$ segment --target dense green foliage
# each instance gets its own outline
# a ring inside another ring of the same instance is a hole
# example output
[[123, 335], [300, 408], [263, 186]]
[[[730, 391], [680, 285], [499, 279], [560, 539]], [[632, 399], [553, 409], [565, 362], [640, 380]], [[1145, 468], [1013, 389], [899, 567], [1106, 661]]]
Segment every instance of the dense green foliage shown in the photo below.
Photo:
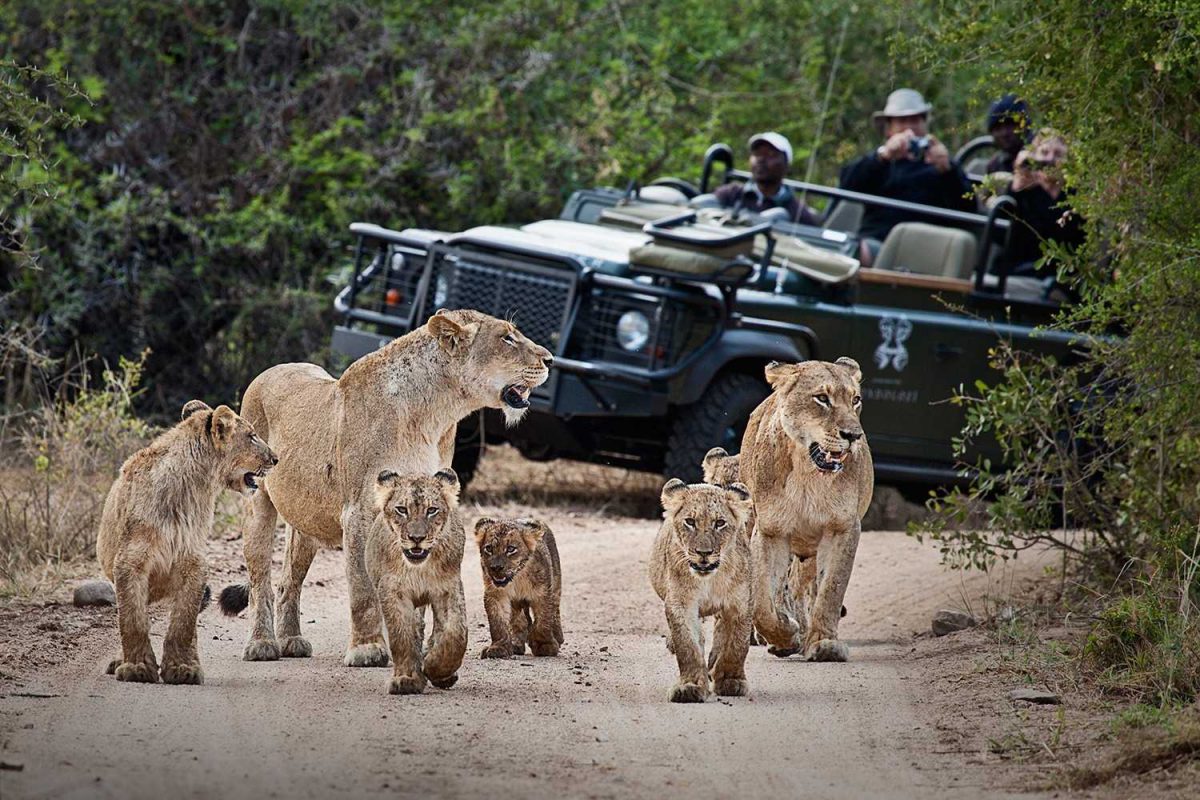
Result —
[[[1089, 221], [1089, 247], [1059, 273], [1082, 292], [1083, 302], [1063, 312], [1057, 325], [1082, 334], [1116, 334], [1093, 341], [1082, 363], [1065, 367], [1031, 359], [1001, 347], [994, 358], [1004, 378], [959, 399], [970, 407], [967, 437], [991, 431], [999, 437], [1016, 469], [1003, 476], [985, 468], [970, 490], [940, 503], [948, 522], [972, 500], [985, 502], [995, 534], [964, 533], [944, 526], [932, 531], [953, 559], [978, 564], [1039, 541], [1056, 541], [1093, 573], [1119, 576], [1118, 587], [1135, 595], [1104, 612], [1087, 651], [1107, 672], [1123, 674], [1134, 687], [1163, 699], [1193, 696], [1200, 688], [1194, 666], [1200, 644], [1200, 314], [1200, 91], [1200, 4], [1178, 0], [1126, 0], [1104, 4], [1075, 0], [1035, 4], [1009, 1], [948, 5], [929, 33], [937, 49], [925, 53], [931, 63], [951, 63], [1003, 40], [1004, 48], [985, 64], [982, 80], [1006, 75], [1030, 98], [1041, 121], [1064, 131], [1072, 146], [1067, 175], [1075, 208]], [[1077, 537], [1049, 533], [1050, 522], [1062, 517], [1088, 530]]]
[[[917, 84], [939, 105], [938, 129], [959, 139], [979, 131], [981, 102], [945, 76], [935, 81], [888, 58], [887, 37], [915, 29], [928, 4], [853, 9], [830, 0], [758, 0], [733, 7], [694, 0], [656, 3], [514, 0], [486, 4], [415, 1], [329, 4], [292, 0], [256, 2], [76, 2], [15, 0], [0, 7], [0, 47], [6, 59], [74, 78], [91, 101], [45, 84], [36, 93], [84, 119], [82, 127], [45, 139], [56, 201], [31, 210], [21, 197], [11, 198], [41, 269], [8, 271], [0, 279], [17, 290], [12, 311], [36, 323], [53, 353], [98, 353], [109, 361], [150, 348], [142, 410], [168, 414], [193, 395], [232, 400], [259, 370], [282, 359], [322, 359], [330, 328], [333, 287], [325, 279], [348, 261], [347, 223], [360, 218], [391, 226], [452, 227], [553, 215], [573, 188], [676, 174], [695, 179], [703, 150], [715, 139], [738, 143], [755, 130], [778, 128], [794, 139], [799, 175], [821, 130], [816, 177], [834, 176], [838, 160], [873, 141], [868, 114], [896, 84]], [[823, 119], [827, 86], [835, 63], [839, 64]]]

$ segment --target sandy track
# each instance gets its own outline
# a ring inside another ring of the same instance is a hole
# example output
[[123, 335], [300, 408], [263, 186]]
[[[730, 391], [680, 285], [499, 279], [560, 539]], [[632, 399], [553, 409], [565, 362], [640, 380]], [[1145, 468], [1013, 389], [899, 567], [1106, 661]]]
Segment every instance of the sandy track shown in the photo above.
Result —
[[[314, 645], [315, 658], [251, 664], [239, 660], [248, 621], [227, 620], [210, 610], [201, 615], [200, 643], [207, 683], [199, 688], [120, 684], [102, 671], [118, 647], [113, 615], [80, 636], [64, 663], [24, 679], [20, 692], [54, 697], [7, 696], [0, 700], [1, 759], [24, 769], [0, 772], [2, 797], [345, 797], [409, 795], [462, 796], [500, 793], [514, 797], [736, 796], [889, 797], [984, 796], [977, 787], [966, 793], [940, 771], [918, 769], [936, 740], [913, 706], [921, 696], [902, 658], [913, 631], [927, 627], [931, 611], [980, 595], [983, 578], [966, 583], [937, 567], [937, 552], [898, 533], [868, 533], [863, 536], [841, 633], [853, 645], [850, 664], [814, 664], [772, 658], [761, 648], [752, 648], [747, 667], [752, 695], [693, 707], [664, 702], [676, 670], [662, 639], [661, 608], [644, 574], [655, 522], [557, 512], [544, 516], [556, 530], [565, 574], [563, 617], [567, 642], [559, 658], [480, 661], [477, 653], [487, 643], [477, 558], [469, 546], [464, 569], [472, 643], [457, 687], [416, 697], [387, 696], [388, 669], [347, 669], [339, 663], [349, 622], [339, 553], [323, 552], [314, 564], [303, 601], [303, 629]], [[237, 578], [236, 543], [214, 542], [213, 587]], [[154, 626], [157, 650], [165, 624]]]

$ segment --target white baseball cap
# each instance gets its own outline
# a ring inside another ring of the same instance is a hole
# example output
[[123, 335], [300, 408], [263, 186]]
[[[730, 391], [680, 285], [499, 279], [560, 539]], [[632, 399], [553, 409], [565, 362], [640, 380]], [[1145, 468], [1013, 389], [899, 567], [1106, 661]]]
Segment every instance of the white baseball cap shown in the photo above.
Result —
[[765, 142], [784, 154], [788, 164], [790, 164], [793, 158], [793, 152], [792, 147], [788, 139], [781, 134], [773, 131], [770, 131], [756, 134], [749, 139], [748, 145], [752, 150], [756, 143], [761, 142]]

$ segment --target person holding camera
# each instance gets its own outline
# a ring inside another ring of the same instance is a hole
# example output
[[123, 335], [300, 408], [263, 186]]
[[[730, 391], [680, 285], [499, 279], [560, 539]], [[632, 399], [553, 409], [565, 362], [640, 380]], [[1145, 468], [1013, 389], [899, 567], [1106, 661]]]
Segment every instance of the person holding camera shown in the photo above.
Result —
[[1008, 246], [993, 267], [993, 271], [1022, 276], [1053, 280], [1058, 266], [1051, 260], [1041, 261], [1043, 242], [1054, 241], [1073, 249], [1083, 243], [1084, 233], [1081, 218], [1069, 207], [1069, 193], [1064, 184], [1062, 164], [1067, 154], [1067, 145], [1062, 136], [1050, 129], [1043, 129], [1034, 138], [1028, 149], [1021, 150], [1014, 160], [1013, 178], [1006, 193], [1016, 202], [1016, 208], [1004, 211], [1012, 222]]
[[[884, 110], [875, 113], [872, 118], [882, 129], [886, 141], [875, 150], [842, 168], [840, 186], [844, 189], [948, 209], [974, 212], [975, 206], [969, 182], [959, 165], [952, 160], [948, 150], [927, 128], [932, 107], [916, 90], [903, 88], [889, 94]], [[860, 256], [863, 266], [871, 266], [889, 232], [898, 223], [912, 221], [936, 221], [917, 213], [868, 205], [865, 209], [859, 231], [861, 239]]]

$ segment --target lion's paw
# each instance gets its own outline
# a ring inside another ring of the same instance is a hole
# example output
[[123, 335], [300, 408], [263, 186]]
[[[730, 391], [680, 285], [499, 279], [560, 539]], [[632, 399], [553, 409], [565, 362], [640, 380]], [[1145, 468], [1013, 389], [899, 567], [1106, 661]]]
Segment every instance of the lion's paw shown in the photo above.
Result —
[[406, 695], [419, 694], [423, 692], [426, 684], [424, 678], [417, 676], [400, 676], [394, 677], [390, 680], [388, 690], [389, 694]]
[[166, 684], [181, 684], [202, 685], [204, 680], [200, 664], [173, 663], [163, 664], [161, 671], [162, 680]]
[[350, 667], [386, 667], [389, 663], [389, 654], [382, 644], [377, 642], [369, 642], [364, 644], [357, 645], [348, 649], [343, 660], [344, 665]]
[[243, 653], [243, 660], [248, 661], [273, 661], [280, 659], [280, 650], [278, 645], [274, 640], [262, 639], [252, 639], [245, 647]]
[[140, 662], [122, 662], [115, 669], [115, 675], [118, 681], [129, 682], [156, 683], [159, 679], [158, 669], [154, 663]]
[[768, 653], [779, 658], [786, 658], [800, 652], [800, 648], [792, 648], [794, 647], [783, 648], [777, 647], [772, 645], [768, 647]]
[[720, 696], [744, 696], [748, 694], [748, 680], [737, 678], [720, 678], [715, 681], [715, 693]]
[[437, 688], [445, 690], [454, 686], [458, 680], [458, 676], [457, 672], [446, 677], [437, 679], [430, 678], [430, 683]]
[[849, 648], [844, 642], [833, 639], [822, 639], [810, 648], [806, 656], [808, 661], [819, 662], [845, 662], [849, 660]]
[[682, 683], [682, 682], [672, 687], [669, 697], [670, 702], [677, 703], [701, 703], [705, 701], [708, 693], [708, 688], [694, 683]]
[[511, 654], [515, 656], [525, 655], [525, 643], [523, 642], [514, 640], [511, 645]]
[[480, 659], [505, 659], [510, 657], [511, 653], [511, 648], [503, 644], [492, 644], [483, 649], [480, 655]]
[[285, 658], [306, 658], [312, 656], [312, 646], [308, 640], [300, 636], [289, 636], [283, 638], [280, 643], [280, 655]]
[[555, 642], [536, 642], [530, 644], [532, 655], [540, 657], [553, 657], [558, 655], [559, 651], [559, 645]]
[[115, 674], [117, 668], [123, 663], [123, 659], [117, 658], [109, 662], [105, 670], [105, 674], [110, 675]]

